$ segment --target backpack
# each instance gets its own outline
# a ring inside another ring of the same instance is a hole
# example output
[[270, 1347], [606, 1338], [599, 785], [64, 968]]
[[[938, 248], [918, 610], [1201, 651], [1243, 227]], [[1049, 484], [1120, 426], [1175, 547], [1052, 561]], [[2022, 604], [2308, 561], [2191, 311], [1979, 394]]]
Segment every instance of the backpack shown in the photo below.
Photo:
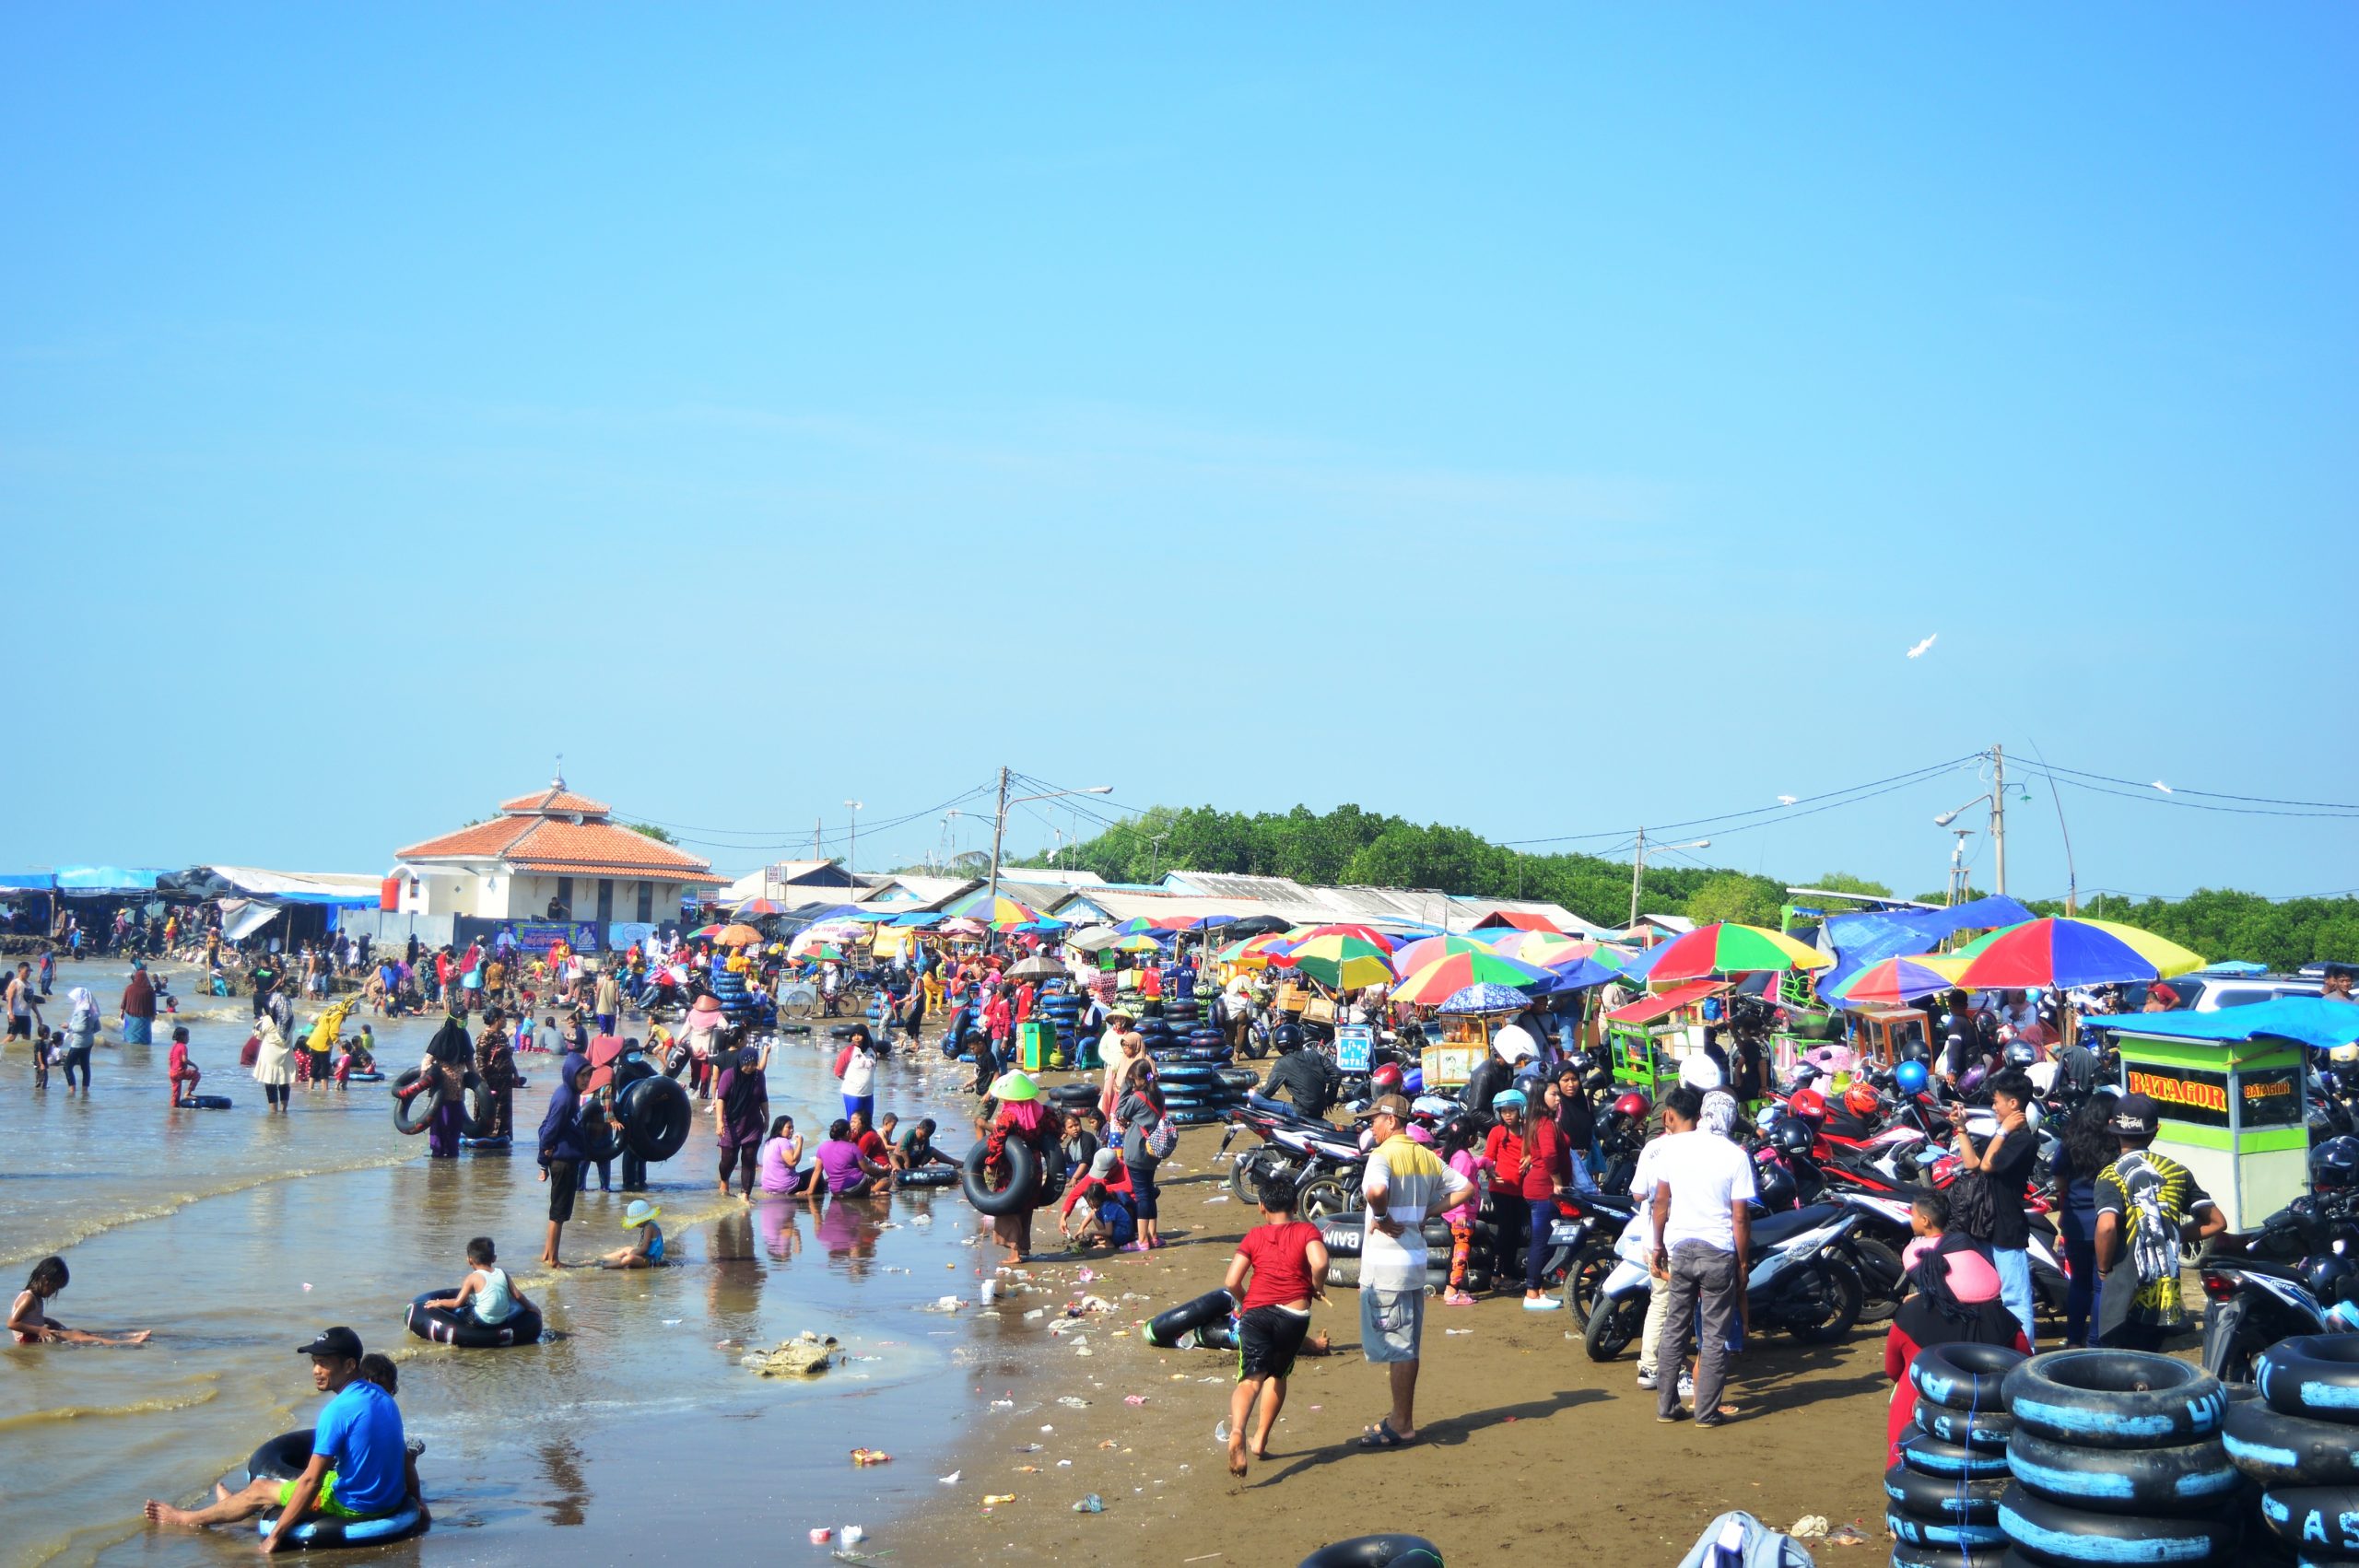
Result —
[[1731, 1510], [1712, 1521], [1677, 1568], [1812, 1568], [1813, 1557], [1790, 1536], [1766, 1527], [1748, 1513]]
[[1158, 1117], [1154, 1126], [1144, 1132], [1143, 1141], [1147, 1152], [1158, 1160], [1169, 1157], [1176, 1151], [1178, 1141], [1178, 1130], [1168, 1115], [1165, 1114]]

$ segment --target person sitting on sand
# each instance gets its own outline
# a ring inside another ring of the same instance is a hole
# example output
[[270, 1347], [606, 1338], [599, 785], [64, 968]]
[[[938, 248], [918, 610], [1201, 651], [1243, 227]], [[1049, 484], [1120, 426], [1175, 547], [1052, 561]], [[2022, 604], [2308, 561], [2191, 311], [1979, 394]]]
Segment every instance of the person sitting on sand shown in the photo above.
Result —
[[853, 1137], [851, 1118], [839, 1118], [830, 1125], [828, 1138], [816, 1152], [816, 1168], [821, 1180], [814, 1182], [815, 1191], [823, 1187], [825, 1191], [835, 1196], [865, 1196], [888, 1190], [892, 1177], [891, 1168], [867, 1158]]
[[[1250, 1457], [1266, 1459], [1270, 1433], [1285, 1401], [1286, 1380], [1308, 1335], [1312, 1300], [1324, 1298], [1323, 1281], [1329, 1259], [1317, 1227], [1296, 1217], [1296, 1183], [1282, 1177], [1260, 1183], [1262, 1223], [1245, 1233], [1228, 1265], [1224, 1285], [1239, 1302], [1238, 1323], [1238, 1375], [1230, 1403], [1227, 1466], [1233, 1476], [1245, 1477]], [[1246, 1432], [1258, 1400], [1262, 1409], [1250, 1443]]]
[[466, 1243], [465, 1254], [470, 1269], [455, 1295], [425, 1303], [429, 1309], [446, 1309], [455, 1313], [471, 1303], [475, 1321], [489, 1327], [499, 1327], [522, 1310], [535, 1310], [522, 1292], [515, 1288], [506, 1271], [497, 1266], [495, 1244], [488, 1236], [478, 1236]]
[[630, 1246], [604, 1255], [596, 1260], [599, 1268], [626, 1270], [665, 1267], [663, 1233], [657, 1222], [662, 1210], [642, 1199], [635, 1199], [628, 1205], [621, 1224], [639, 1233]]
[[399, 1407], [381, 1387], [358, 1375], [364, 1347], [351, 1328], [329, 1328], [301, 1351], [312, 1358], [314, 1387], [334, 1397], [321, 1412], [313, 1435], [313, 1451], [302, 1475], [288, 1482], [260, 1478], [235, 1493], [217, 1486], [215, 1504], [192, 1512], [149, 1499], [144, 1510], [150, 1522], [170, 1527], [200, 1528], [251, 1519], [278, 1506], [282, 1511], [262, 1545], [265, 1555], [283, 1549], [295, 1527], [314, 1515], [346, 1522], [381, 1517], [401, 1510], [409, 1499], [409, 1465]]
[[933, 1139], [938, 1126], [933, 1117], [921, 1118], [909, 1131], [899, 1136], [891, 1152], [892, 1167], [898, 1172], [911, 1172], [934, 1164], [957, 1165], [957, 1162], [933, 1145]]
[[52, 1256], [41, 1259], [32, 1270], [26, 1285], [13, 1302], [7, 1325], [16, 1344], [64, 1343], [122, 1346], [145, 1344], [152, 1331], [144, 1330], [126, 1335], [111, 1336], [73, 1329], [44, 1314], [45, 1304], [64, 1291], [70, 1280], [70, 1271], [62, 1258]]

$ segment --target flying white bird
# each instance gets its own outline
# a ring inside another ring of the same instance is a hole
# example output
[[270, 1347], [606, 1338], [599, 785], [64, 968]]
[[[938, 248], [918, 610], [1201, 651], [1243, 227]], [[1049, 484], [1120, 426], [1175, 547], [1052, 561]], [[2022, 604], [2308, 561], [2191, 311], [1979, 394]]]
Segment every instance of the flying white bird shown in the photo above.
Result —
[[1788, 794], [1781, 794], [1776, 798], [1780, 805], [1790, 805], [1797, 802], [1800, 798]]
[[1938, 634], [1929, 636], [1909, 649], [1907, 655], [1911, 661], [1919, 658], [1931, 649], [1936, 642]]
[[2160, 780], [2152, 781], [2152, 787], [2157, 790], [2166, 794], [2170, 794], [2175, 792], [2170, 786]]

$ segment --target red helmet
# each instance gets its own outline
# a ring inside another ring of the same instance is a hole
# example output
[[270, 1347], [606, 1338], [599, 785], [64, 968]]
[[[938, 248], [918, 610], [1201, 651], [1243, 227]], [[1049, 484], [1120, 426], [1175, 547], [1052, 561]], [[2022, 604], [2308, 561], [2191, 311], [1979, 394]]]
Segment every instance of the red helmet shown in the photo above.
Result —
[[1881, 1103], [1880, 1096], [1872, 1086], [1862, 1082], [1853, 1084], [1844, 1094], [1844, 1106], [1853, 1116], [1864, 1119], [1872, 1117], [1878, 1112]]
[[1816, 1124], [1824, 1122], [1826, 1113], [1826, 1106], [1823, 1095], [1817, 1090], [1806, 1088], [1797, 1091], [1789, 1097], [1787, 1107], [1790, 1113]]
[[1373, 1091], [1378, 1094], [1400, 1092], [1403, 1083], [1403, 1076], [1399, 1065], [1388, 1063], [1376, 1068], [1370, 1075], [1370, 1082]]
[[1619, 1115], [1636, 1120], [1643, 1120], [1650, 1112], [1650, 1104], [1644, 1093], [1630, 1091], [1617, 1097], [1613, 1103], [1612, 1109]]

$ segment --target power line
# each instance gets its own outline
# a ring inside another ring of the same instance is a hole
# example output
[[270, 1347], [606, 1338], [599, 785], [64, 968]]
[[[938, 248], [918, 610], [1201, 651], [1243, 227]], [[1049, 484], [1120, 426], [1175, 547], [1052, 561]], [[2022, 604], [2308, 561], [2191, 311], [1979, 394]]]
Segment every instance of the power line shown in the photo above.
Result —
[[[1884, 778], [1764, 807], [1661, 825], [1649, 824], [1650, 833], [1672, 833], [1697, 827], [1713, 827], [1720, 833], [1733, 833], [1813, 814], [1934, 778], [1977, 760], [1983, 754], [1976, 753]], [[1625, 828], [1606, 832], [1505, 840], [1506, 845], [1569, 842], [1618, 837], [1630, 831]], [[1719, 828], [1716, 825], [1741, 822], [1753, 816], [1767, 819], [1740, 826]], [[1813, 805], [1822, 802], [1832, 802], [1834, 805]]]
[[2050, 771], [2125, 788], [2138, 794], [2169, 803], [2190, 804], [2194, 802], [2174, 802], [2177, 795], [2191, 795], [2258, 805], [2315, 808], [2325, 813], [2359, 814], [2359, 804], [2281, 799], [2206, 790], [2184, 786], [2171, 786], [2167, 793], [2154, 789], [2154, 785], [2055, 765]]

